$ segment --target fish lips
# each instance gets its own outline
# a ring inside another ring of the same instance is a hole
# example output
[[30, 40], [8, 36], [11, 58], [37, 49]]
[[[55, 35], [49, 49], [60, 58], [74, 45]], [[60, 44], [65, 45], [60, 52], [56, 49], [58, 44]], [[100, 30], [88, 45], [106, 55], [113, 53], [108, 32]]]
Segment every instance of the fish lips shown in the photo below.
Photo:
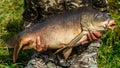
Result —
[[105, 23], [104, 26], [100, 26], [95, 28], [95, 30], [99, 31], [103, 31], [101, 32], [106, 31], [109, 29], [114, 30], [114, 29], [116, 26], [116, 24], [114, 20], [113, 19], [109, 19], [105, 22], [107, 23], [103, 22]]
[[107, 28], [113, 30], [116, 26], [115, 20], [111, 19], [113, 20], [109, 20], [108, 24], [106, 26]]

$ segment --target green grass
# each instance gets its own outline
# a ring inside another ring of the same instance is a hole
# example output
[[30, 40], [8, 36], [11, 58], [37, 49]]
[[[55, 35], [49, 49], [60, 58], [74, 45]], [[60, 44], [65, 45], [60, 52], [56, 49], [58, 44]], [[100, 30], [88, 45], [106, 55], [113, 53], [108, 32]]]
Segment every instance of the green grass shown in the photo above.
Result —
[[[12, 49], [8, 49], [5, 45], [5, 41], [9, 38], [16, 34], [17, 33], [21, 31], [21, 25], [22, 17], [21, 15], [23, 11], [23, 0], [0, 0], [0, 68], [10, 68], [17, 67], [21, 68], [20, 67], [22, 68], [24, 64], [22, 62], [20, 63], [13, 64], [12, 59], [12, 55], [13, 51]], [[23, 58], [20, 60], [24, 60]]]
[[120, 68], [120, 18], [119, 14], [113, 13], [112, 12], [112, 16], [115, 20], [117, 24], [117, 26], [114, 31], [109, 31], [102, 37], [103, 43], [103, 45], [99, 50], [98, 62], [99, 66], [98, 64], [99, 68]]
[[[5, 41], [22, 30], [21, 27], [22, 27], [21, 23], [22, 19], [22, 15], [21, 15], [23, 11], [23, 0], [0, 0], [0, 68], [23, 68], [27, 63], [29, 59], [30, 61], [31, 52], [34, 52], [32, 51], [21, 51], [19, 55], [18, 60], [19, 62], [14, 64], [12, 61], [12, 57], [13, 49], [7, 49], [9, 48], [5, 46]], [[102, 39], [104, 44], [103, 45], [99, 50], [98, 63], [99, 68], [120, 68], [120, 40], [119, 42], [120, 38], [120, 14], [117, 13], [117, 11], [111, 11], [111, 14], [112, 16], [115, 20], [117, 24], [117, 28], [113, 31], [109, 31], [104, 35]], [[110, 0], [111, 4], [112, 3], [111, 1], [113, 0]], [[120, 2], [117, 4], [120, 5]]]

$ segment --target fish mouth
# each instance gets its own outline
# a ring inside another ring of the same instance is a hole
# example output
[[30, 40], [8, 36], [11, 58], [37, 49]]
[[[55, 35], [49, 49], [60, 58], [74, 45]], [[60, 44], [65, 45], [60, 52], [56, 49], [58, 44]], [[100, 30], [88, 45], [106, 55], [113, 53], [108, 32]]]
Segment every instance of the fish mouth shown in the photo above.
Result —
[[111, 29], [112, 31], [116, 26], [116, 24], [114, 20], [109, 20], [108, 25], [107, 23], [107, 28]]
[[107, 31], [109, 29], [113, 30], [116, 26], [116, 24], [114, 20], [112, 19], [109, 20], [107, 20], [105, 25], [104, 23], [104, 26], [100, 26], [97, 28], [96, 29], [96, 30], [101, 31]]

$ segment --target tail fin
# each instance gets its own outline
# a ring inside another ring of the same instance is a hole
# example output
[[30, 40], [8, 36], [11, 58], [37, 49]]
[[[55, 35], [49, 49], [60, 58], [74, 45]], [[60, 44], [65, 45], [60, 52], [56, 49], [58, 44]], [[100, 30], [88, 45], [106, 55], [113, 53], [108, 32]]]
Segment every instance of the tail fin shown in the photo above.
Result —
[[16, 44], [17, 44], [19, 40], [18, 39], [18, 35], [16, 35], [13, 37], [8, 40], [7, 39], [6, 46], [10, 48], [14, 48]]
[[10, 48], [14, 48], [13, 61], [14, 62], [16, 62], [17, 57], [19, 52], [23, 45], [22, 43], [21, 45], [21, 41], [19, 35], [15, 35], [15, 36], [9, 39], [6, 43], [6, 45]]
[[13, 61], [15, 63], [20, 50], [21, 50], [21, 49], [23, 45], [20, 41], [14, 48]]

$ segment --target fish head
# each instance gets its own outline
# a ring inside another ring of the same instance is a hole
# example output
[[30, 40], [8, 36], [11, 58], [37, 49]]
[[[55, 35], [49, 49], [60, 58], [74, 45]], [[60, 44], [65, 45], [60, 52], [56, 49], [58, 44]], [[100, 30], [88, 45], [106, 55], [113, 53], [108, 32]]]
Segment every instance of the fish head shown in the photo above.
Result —
[[111, 16], [107, 13], [99, 12], [98, 12], [94, 14], [92, 18], [93, 18], [91, 23], [95, 30], [105, 31], [109, 29], [113, 30], [114, 29], [116, 25], [115, 20], [113, 20]]

